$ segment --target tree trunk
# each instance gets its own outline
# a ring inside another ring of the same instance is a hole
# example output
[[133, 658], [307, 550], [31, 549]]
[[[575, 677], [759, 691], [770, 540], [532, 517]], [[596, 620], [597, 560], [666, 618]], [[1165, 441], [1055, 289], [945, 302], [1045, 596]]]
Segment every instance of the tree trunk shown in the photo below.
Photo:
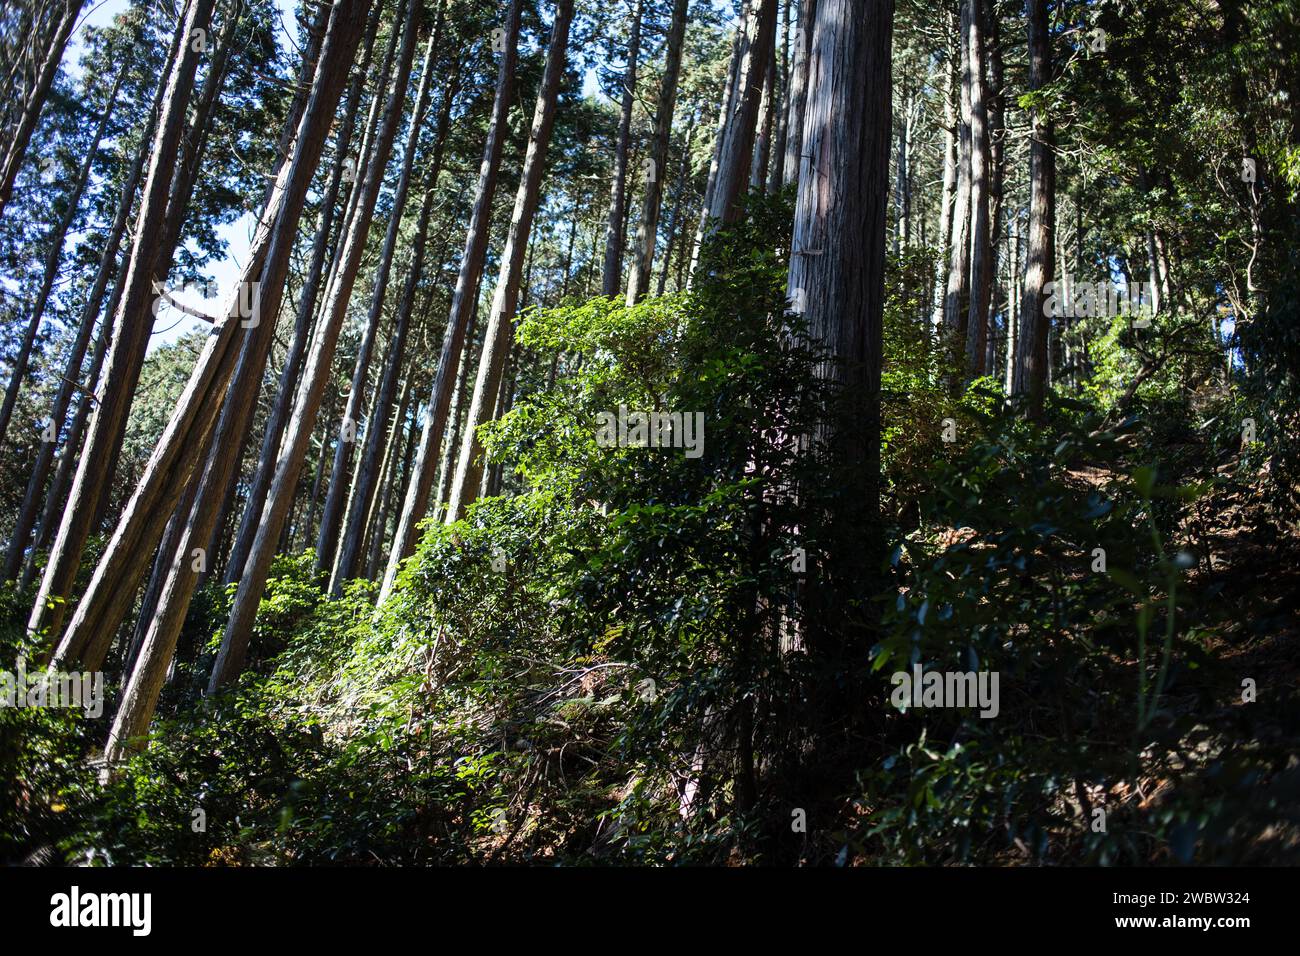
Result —
[[266, 497], [306, 351], [309, 344], [325, 261], [336, 216], [344, 169], [348, 162], [356, 117], [383, 5], [376, 2], [372, 10], [361, 45], [360, 62], [354, 73], [339, 126], [339, 133], [328, 181], [322, 201], [309, 269], [300, 296], [293, 337], [279, 380], [275, 399], [267, 420], [257, 466], [247, 495], [241, 520], [228, 560], [224, 581], [228, 585], [236, 582], [248, 555]]
[[[90, 415], [92, 401], [96, 401], [95, 391], [106, 354], [111, 332], [110, 322], [106, 321], [101, 324], [90, 366], [85, 377], [85, 382], [52, 483], [36, 531], [32, 547], [24, 563], [21, 586], [25, 590], [35, 577], [35, 558], [37, 550], [48, 547], [65, 510], [67, 493], [72, 481], [74, 465], [79, 461], [85, 427]], [[114, 290], [105, 313], [108, 317], [115, 313], [129, 261], [125, 259], [118, 270]]]
[[750, 165], [749, 184], [750, 191], [765, 192], [772, 145], [774, 122], [777, 109], [775, 24], [773, 40], [769, 47], [768, 58], [763, 80], [763, 86], [756, 126], [756, 136]]
[[[316, 87], [301, 122], [292, 159], [282, 165], [269, 203], [262, 215], [239, 285], [231, 294], [230, 303], [199, 358], [187, 386], [107, 547], [56, 655], [58, 662], [79, 661], [93, 671], [103, 662], [117, 627], [128, 612], [149, 557], [161, 538], [169, 515], [188, 490], [197, 467], [208, 458], [162, 597], [155, 627], [179, 629], [201, 570], [193, 559], [208, 543], [255, 404], [275, 330], [304, 199], [318, 163], [364, 17], [364, 3], [339, 9], [337, 38], [323, 47], [322, 58], [335, 69]], [[241, 306], [241, 289], [253, 288], [250, 314]]]
[[484, 464], [476, 429], [488, 420], [501, 383], [502, 369], [512, 346], [512, 325], [516, 309], [523, 263], [540, 195], [540, 188], [555, 115], [559, 86], [566, 68], [568, 40], [574, 0], [558, 0], [556, 14], [542, 84], [535, 109], [529, 141], [489, 318], [486, 326], [474, 391], [470, 401], [445, 520], [449, 524], [459, 520], [478, 495]]
[[[991, 246], [987, 285], [988, 289], [986, 312], [991, 315], [997, 311], [994, 304], [999, 295], [998, 267], [1000, 237], [1004, 237], [1005, 205], [1005, 81], [999, 22], [996, 3], [991, 0], [984, 7], [986, 14], [986, 31], [984, 46], [989, 76], [985, 87], [988, 112], [990, 173], [989, 177], [990, 227]], [[1002, 310], [1005, 338], [1009, 343], [1014, 323], [1010, 317], [1010, 298], [1006, 308]], [[990, 345], [984, 373], [990, 375], [996, 375], [996, 350]], [[989, 322], [991, 330], [994, 319], [990, 318]], [[990, 331], [990, 344], [994, 337]], [[1009, 230], [1007, 235], [1009, 252]]]
[[335, 242], [324, 288], [328, 291], [334, 287], [338, 279], [346, 237], [351, 232], [358, 209], [361, 193], [359, 186], [363, 178], [362, 174], [373, 152], [375, 139], [382, 116], [385, 99], [384, 93], [389, 87], [401, 32], [397, 24], [393, 24], [390, 28], [383, 58], [377, 70], [374, 94], [371, 98], [355, 158], [350, 156], [347, 161], [345, 181], [350, 187], [344, 216]]
[[752, 14], [754, 0], [745, 0], [741, 13], [741, 20], [734, 35], [729, 64], [727, 85], [720, 102], [712, 155], [690, 257], [690, 276], [692, 280], [698, 264], [701, 249], [708, 232], [710, 220], [709, 214], [719, 174], [725, 131], [738, 96], [742, 62], [742, 51], [748, 47], [753, 20]]
[[663, 185], [667, 164], [681, 68], [683, 44], [689, 0], [674, 0], [671, 20], [666, 41], [665, 64], [656, 117], [656, 125], [648, 159], [648, 177], [645, 187], [642, 212], [634, 248], [634, 261], [630, 274], [626, 301], [629, 306], [636, 304], [649, 288], [658, 234], [658, 224], [662, 203]]
[[[399, 174], [382, 248], [377, 261], [373, 277], [370, 301], [343, 420], [343, 429], [354, 429], [351, 436], [341, 432], [336, 445], [330, 481], [317, 542], [316, 569], [331, 572], [331, 589], [336, 588], [340, 578], [335, 559], [348, 491], [356, 428], [363, 416], [362, 410], [376, 337], [381, 323], [393, 260], [410, 186], [415, 154], [429, 101], [436, 50], [440, 38], [442, 21], [440, 17], [429, 37], [410, 125], [399, 169]], [[399, 319], [400, 347], [404, 347], [405, 325]], [[409, 0], [414, 7], [419, 0]]]
[[[119, 204], [67, 361], [64, 374], [56, 394], [41, 444], [8, 547], [4, 571], [5, 580], [14, 580], [19, 572], [25, 550], [31, 539], [41, 496], [49, 473], [59, 434], [64, 426], [73, 391], [94, 329], [95, 321], [117, 253], [143, 164], [143, 144], [128, 175], [124, 198]], [[0, 441], [5, 433], [17, 394], [20, 378], [51, 289], [61, 249], [87, 181], [91, 163], [97, 152], [119, 89], [131, 64], [127, 58], [110, 92], [98, 126], [82, 166], [66, 212], [55, 232], [46, 262], [42, 288], [24, 346], [14, 370], [10, 394], [6, 394]]]
[[466, 335], [467, 347], [464, 351], [451, 407], [449, 420], [451, 428], [443, 442], [442, 454], [440, 455], [437, 503], [444, 504], [449, 498], [456, 461], [456, 452], [459, 446], [462, 426], [465, 417], [467, 397], [469, 389], [469, 373], [481, 348], [481, 334], [475, 343], [477, 315], [473, 315]]
[[[1002, 49], [996, 3], [988, 2], [985, 7], [987, 18], [985, 45], [989, 74], [986, 86], [989, 124], [990, 161], [990, 233], [994, 247], [994, 256], [996, 261], [998, 237], [1003, 236], [1005, 216], [1006, 90]], [[996, 275], [996, 263], [991, 268], [992, 274]]]
[[891, 138], [891, 43], [894, 0], [819, 0], [809, 68], [809, 88], [789, 279], [791, 298], [802, 304], [810, 336], [830, 353], [817, 372], [842, 391], [843, 406], [820, 435], [811, 437], [832, 468], [850, 483], [836, 500], [835, 527], [824, 564], [815, 569], [812, 595], [821, 614], [809, 615], [807, 645], [814, 669], [831, 676], [810, 690], [818, 708], [813, 714], [813, 746], [837, 736], [865, 710], [869, 694], [861, 684], [865, 671], [860, 665], [873, 638], [853, 608], [872, 588], [883, 551], [879, 511], [880, 397], [883, 339], [884, 280]]
[[447, 418], [447, 413], [468, 327], [476, 311], [479, 287], [484, 267], [491, 223], [491, 210], [507, 128], [506, 124], [513, 88], [522, 0], [511, 0], [504, 27], [504, 46], [475, 194], [475, 198], [432, 391], [425, 414], [420, 441], [399, 516], [379, 598], [382, 603], [391, 592], [400, 563], [414, 550], [418, 523], [425, 517]]
[[797, 183], [801, 164], [804, 118], [806, 106], [808, 77], [808, 64], [818, 0], [800, 0], [800, 4], [790, 87], [788, 98], [787, 135], [783, 164], [782, 186]]
[[[697, 114], [692, 114], [687, 129], [675, 191], [673, 207], [667, 225], [667, 239], [664, 258], [657, 285], [657, 295], [663, 295], [672, 263], [672, 257], [676, 238], [683, 230], [683, 209], [691, 171], [691, 149], [698, 122]], [[687, 257], [683, 254], [679, 254], [679, 274], [681, 264]]]
[[123, 662], [123, 672], [129, 675], [133, 668], [152, 622], [154, 621], [173, 560], [182, 539], [186, 522], [190, 519], [191, 511], [198, 488], [197, 483], [191, 482], [184, 492], [166, 527], [164, 534], [155, 554], [148, 583], [142, 597], [132, 637]]
[[[29, 554], [23, 565], [21, 586], [24, 590], [34, 578], [36, 550], [49, 546], [59, 516], [64, 512], [65, 495], [72, 479], [72, 467], [81, 449], [81, 441], [90, 412], [91, 392], [95, 391], [111, 335], [111, 318], [115, 315], [123, 293], [130, 256], [117, 267], [116, 258], [156, 131], [166, 87], [166, 83], [159, 83], [143, 125], [133, 162], [127, 175], [113, 224], [109, 233], [97, 276], [82, 313], [82, 327], [87, 330], [94, 325], [110, 275], [115, 273], [112, 293], [104, 313], [107, 317], [97, 338], [92, 359], [54, 478], [49, 489]], [[81, 362], [74, 347], [60, 391], [71, 390], [79, 379]], [[29, 496], [42, 485], [46, 477], [39, 458], [28, 488]], [[173, 35], [166, 62], [173, 61], [182, 36], [178, 29]], [[62, 428], [66, 411], [57, 414], [57, 399], [51, 426], [56, 434]], [[52, 454], [54, 445], [46, 445], [42, 451]], [[43, 467], [48, 472], [48, 459]]]
[[957, 182], [958, 96], [958, 84], [952, 64], [945, 64], [945, 80], [944, 111], [942, 146], [944, 152], [942, 186], [940, 195], [939, 222], [937, 244], [940, 253], [938, 266], [943, 282], [937, 282], [933, 323], [937, 330], [943, 322], [946, 303], [946, 281], [951, 260], [952, 241], [951, 232]]
[[984, 373], [988, 330], [988, 309], [993, 271], [990, 225], [990, 153], [985, 66], [983, 0], [967, 0], [964, 17], [968, 50], [971, 97], [971, 212], [972, 222], [971, 245], [970, 305], [967, 320], [966, 355], [968, 375], [976, 378]]
[[957, 182], [951, 227], [950, 256], [944, 308], [944, 324], [951, 332], [955, 332], [959, 343], [965, 343], [969, 301], [972, 138], [971, 131], [971, 86], [972, 80], [968, 38], [971, 0], [963, 0], [961, 8], [961, 24], [957, 39], [960, 49], [960, 93], [960, 123], [958, 131]]
[[782, 36], [780, 48], [780, 59], [777, 67], [781, 96], [776, 102], [777, 113], [775, 122], [776, 138], [773, 145], [766, 187], [767, 194], [779, 192], [783, 184], [784, 166], [789, 130], [789, 104], [791, 76], [790, 50], [792, 41], [794, 0], [785, 0], [780, 18]]
[[621, 85], [623, 89], [610, 204], [605, 231], [605, 250], [602, 277], [602, 296], [617, 295], [621, 284], [627, 200], [627, 168], [632, 115], [634, 106], [641, 38], [642, 20], [645, 0], [636, 0], [627, 49], [627, 63]]
[[46, 50], [33, 88], [26, 99], [14, 136], [7, 146], [0, 171], [0, 216], [9, 200], [31, 136], [35, 130], [43, 107], [58, 70], [66, 45], [85, 0], [66, 0], [58, 21]]
[[401, 114], [414, 53], [420, 0], [411, 0], [407, 3], [400, 61], [359, 194], [355, 216], [345, 241], [336, 280], [328, 295], [304, 370], [303, 378], [259, 526], [240, 583], [209, 684], [211, 694], [241, 674], [252, 626], [283, 525], [293, 502], [297, 482], [331, 371], [332, 360], [366, 243], [370, 223]]
[[1008, 396], [1015, 394], [1015, 372], [1018, 347], [1019, 324], [1017, 316], [1018, 299], [1016, 295], [1019, 273], [1019, 260], [1018, 237], [1010, 233], [1010, 224], [1008, 224], [1008, 250], [1005, 318], [1007, 330], [1004, 382], [1004, 392]]
[[403, 436], [412, 393], [414, 375], [408, 375], [404, 383], [385, 448], [379, 481], [367, 509], [366, 563], [362, 572], [367, 579], [372, 579], [377, 573], [377, 567], [387, 530], [387, 521], [391, 489], [396, 480], [399, 469], [409, 467], [410, 455], [414, 445], [414, 429], [410, 434], [409, 440], [405, 441], [406, 455], [399, 461], [398, 449], [403, 443]]
[[[278, 182], [263, 217], [246, 270], [262, 277], [254, 301], [253, 326], [232, 381], [229, 399], [225, 405], [216, 438], [240, 431], [257, 393], [246, 386], [260, 378], [253, 342], [264, 340], [269, 349], [304, 201], [361, 35], [367, 12], [367, 0], [337, 0], [330, 12], [309, 99], [302, 116], [291, 157], [282, 165]], [[211, 517], [203, 528], [203, 514], [214, 515], [227, 478], [210, 467], [222, 457], [214, 455], [200, 485], [193, 513], [176, 552], [160, 604], [160, 612], [152, 622], [123, 695], [104, 753], [111, 762], [119, 759], [128, 748], [141, 746], [165, 678], [197, 574], [189, 558], [190, 545], [206, 541], [211, 530]], [[175, 436], [172, 426], [182, 419], [191, 398], [220, 406], [218, 389], [200, 397], [195, 390], [207, 368], [203, 359], [218, 354], [220, 342], [227, 342], [226, 353], [233, 351], [234, 335], [218, 335], [208, 346], [164, 438]], [[238, 327], [238, 308], [223, 324], [229, 333]], [[78, 617], [88, 604], [83, 602]]]
[[512, 325], [516, 309], [523, 264], [540, 195], [540, 188], [551, 134], [554, 124], [559, 87], [567, 65], [567, 50], [574, 0], [558, 0], [555, 19], [542, 83], [534, 113], [529, 141], [491, 309], [486, 327], [475, 385], [469, 405], [445, 520], [450, 524], [460, 519], [477, 496], [484, 465], [477, 429], [489, 419], [501, 381], [502, 369], [512, 346]]
[[913, 109], [915, 100], [913, 93], [905, 87], [901, 101], [903, 106], [897, 144], [894, 193], [895, 203], [893, 252], [896, 257], [909, 245], [908, 229], [910, 214], [910, 185], [911, 177], [909, 167], [911, 149]]
[[[58, 272], [64, 244], [69, 230], [75, 220], [93, 162], [116, 103], [117, 94], [132, 62], [127, 57], [116, 77], [102, 109], [89, 146], [67, 198], [67, 207], [47, 239], [48, 248], [43, 265], [41, 285], [33, 301], [32, 313], [15, 357], [13, 371], [0, 408], [0, 443], [5, 439], [40, 324], [44, 316]], [[80, 347], [84, 355], [85, 344]]]
[[[434, 203], [436, 185], [441, 169], [444, 146], [457, 82], [452, 78], [448, 83], [440, 111], [433, 156], [428, 168], [426, 190], [420, 209], [412, 250], [412, 255], [397, 312], [397, 319], [380, 384], [373, 403], [347, 521], [341, 551], [331, 579], [331, 592], [339, 594], [343, 582], [355, 575], [362, 551], [362, 540], [370, 513], [371, 499], [377, 479], [394, 399], [401, 370], [418, 285], [424, 266], [426, 239]], [[436, 45], [430, 43], [430, 56]]]
[[[199, 57], [194, 44], [181, 40], [167, 80], [160, 120], [156, 131], [121, 302], [115, 315], [101, 401], [91, 425], [64, 516], [27, 626], [30, 633], [48, 629], [43, 644], [49, 650], [58, 638], [91, 524], [105, 488], [112, 483], [112, 471], [148, 343], [151, 325], [147, 317], [155, 298], [153, 285], [160, 261], [171, 185], [176, 168], [186, 113]], [[208, 22], [213, 0], [192, 0], [177, 28], [183, 39]]]
[[754, 27], [752, 42], [747, 34], [740, 50], [739, 85], [734, 104], [720, 133], [721, 141], [718, 164], [718, 173], [708, 212], [709, 218], [725, 224], [733, 223], [741, 219], [744, 191], [750, 177], [752, 156], [766, 72], [775, 40], [777, 0], [750, 0], [756, 7], [753, 17]]
[[[519, 355], [517, 342], [512, 348], [506, 359], [496, 400], [492, 420], [499, 420], [505, 416], [513, 406], [516, 366]], [[482, 496], [489, 497], [500, 495], [503, 474], [500, 462], [495, 462], [485, 471]]]
[[[302, 532], [297, 546], [302, 547], [314, 538], [315, 518], [323, 484], [328, 448], [328, 428], [319, 440], [319, 453], [311, 489], [305, 509], [305, 519], [302, 523]], [[326, 421], [333, 420], [341, 396], [331, 395], [329, 399], [330, 414], [326, 417]]]
[[[1030, 168], [1031, 194], [1024, 285], [1021, 301], [1014, 391], [1027, 396], [1027, 413], [1036, 419], [1042, 415], [1048, 372], [1048, 341], [1051, 323], [1045, 311], [1044, 287], [1054, 273], [1055, 233], [1055, 171], [1052, 122], [1041, 109], [1035, 109], [1031, 115]], [[1049, 27], [1049, 0], [1029, 0], [1028, 38], [1030, 91], [1038, 91], [1050, 82], [1052, 68]]]

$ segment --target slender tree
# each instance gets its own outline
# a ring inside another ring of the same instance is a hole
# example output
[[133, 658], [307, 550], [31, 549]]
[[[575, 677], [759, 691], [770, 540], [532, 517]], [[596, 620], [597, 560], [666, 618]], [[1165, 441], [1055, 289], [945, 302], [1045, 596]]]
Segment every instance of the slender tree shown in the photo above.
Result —
[[326, 297], [324, 309], [304, 367], [303, 376], [257, 532], [244, 569], [209, 684], [211, 693], [241, 673], [255, 615], [285, 521], [291, 508], [298, 479], [329, 379], [332, 361], [362, 257], [376, 201], [403, 109], [414, 53], [420, 0], [408, 0], [405, 7], [401, 52], [390, 93], [358, 193], [355, 216], [349, 225], [334, 283]]
[[742, 44], [738, 69], [739, 85], [734, 103], [720, 132], [721, 147], [719, 153], [717, 177], [708, 208], [709, 219], [729, 224], [738, 220], [742, 211], [741, 200], [750, 178], [753, 152], [766, 74], [775, 38], [777, 0], [752, 0], [754, 29], [752, 41]]
[[795, 35], [789, 92], [787, 99], [787, 137], [782, 163], [782, 186], [796, 183], [799, 175], [807, 92], [809, 55], [818, 0], [800, 0], [797, 27]]
[[523, 264], [540, 195], [540, 188], [555, 117], [560, 85], [567, 63], [568, 44], [574, 0], [558, 0], [542, 82], [532, 121], [530, 136], [491, 309], [485, 330], [475, 386], [470, 399], [445, 520], [450, 524], [462, 517], [470, 504], [478, 497], [484, 466], [482, 450], [477, 433], [478, 427], [489, 420], [502, 382], [502, 371], [513, 344], [512, 325], [518, 301]]
[[400, 563], [414, 550], [418, 525], [426, 515], [454, 386], [468, 329], [474, 321], [480, 284], [486, 259], [492, 208], [507, 128], [506, 123], [513, 91], [522, 0], [510, 0], [502, 31], [502, 52], [493, 101], [465, 244], [431, 394], [426, 410], [419, 442], [388, 559], [380, 596], [381, 603], [391, 593]]
[[628, 40], [626, 66], [620, 81], [622, 96], [610, 202], [605, 231], [605, 251], [602, 276], [602, 295], [615, 296], [620, 289], [626, 229], [627, 185], [627, 172], [633, 110], [636, 102], [636, 88], [645, 0], [635, 0]]
[[243, 514], [228, 559], [224, 583], [233, 584], [241, 572], [256, 533], [257, 525], [274, 470], [277, 453], [292, 406], [294, 391], [309, 343], [326, 260], [336, 219], [345, 170], [349, 168], [349, 154], [358, 110], [383, 5], [374, 2], [361, 43], [360, 62], [354, 71], [339, 124], [332, 163], [319, 214], [308, 272], [300, 293], [292, 340], [279, 380], [275, 399], [267, 419], [257, 465], [245, 499]]
[[84, 0], [56, 0], [52, 5], [57, 19], [44, 51], [34, 84], [26, 96], [16, 129], [5, 149], [0, 170], [0, 216], [9, 200], [31, 137], [35, 130], [56, 75], [71, 33], [84, 4]]
[[[959, 124], [958, 120], [959, 79], [957, 75], [959, 57], [948, 56], [941, 63], [944, 75], [944, 106], [941, 148], [943, 152], [943, 173], [941, 190], [939, 196], [939, 220], [937, 242], [940, 253], [938, 268], [940, 280], [936, 285], [933, 325], [938, 329], [945, 320], [947, 281], [952, 258], [952, 225], [957, 185]], [[957, 15], [955, 9], [950, 18], [949, 39], [960, 35], [957, 26]], [[954, 43], [949, 47], [956, 49]]]
[[[246, 268], [261, 276], [250, 318], [258, 320], [246, 329], [245, 344], [271, 338], [305, 196], [314, 173], [367, 17], [368, 0], [337, 0], [329, 10], [320, 53], [320, 68], [316, 70], [291, 153], [282, 166], [254, 243], [254, 250], [262, 250]], [[172, 568], [159, 602], [160, 611], [150, 625], [124, 693], [105, 749], [110, 762], [120, 758], [128, 747], [141, 745], [163, 684], [196, 575], [189, 545], [206, 542], [210, 529], [201, 520], [187, 524], [173, 561]], [[252, 396], [231, 390], [236, 403], [225, 406], [222, 425], [228, 434], [239, 429], [238, 412], [251, 413]], [[218, 498], [226, 483], [223, 476], [209, 471], [198, 488], [196, 505]], [[205, 358], [233, 351], [235, 335], [217, 336], [205, 351]], [[207, 369], [202, 357], [185, 396], [195, 400]], [[237, 304], [222, 325], [231, 333], [245, 324]], [[170, 438], [178, 433], [171, 426], [181, 423], [198, 401], [185, 402], [169, 424]], [[239, 349], [242, 369], [251, 372], [253, 349]], [[122, 524], [110, 547], [124, 541]], [[223, 406], [212, 397], [202, 396], [206, 404]], [[162, 457], [156, 453], [151, 464], [162, 464]], [[148, 473], [136, 493], [148, 486]], [[204, 511], [214, 513], [216, 504], [211, 502]], [[96, 575], [107, 566], [108, 552]], [[225, 350], [220, 348], [221, 339], [228, 339]], [[87, 608], [84, 601], [78, 616]]]
[[662, 203], [664, 177], [667, 171], [668, 156], [681, 69], [683, 44], [689, 0], [674, 0], [671, 19], [666, 40], [665, 63], [655, 121], [655, 129], [647, 159], [647, 173], [642, 210], [633, 250], [634, 260], [630, 274], [626, 300], [629, 305], [635, 304], [648, 291], [657, 242], [658, 226]]
[[130, 58], [126, 57], [107, 95], [92, 137], [67, 197], [63, 214], [52, 228], [47, 239], [47, 252], [43, 266], [40, 287], [33, 299], [32, 312], [13, 363], [14, 367], [0, 407], [0, 442], [7, 433], [20, 388], [26, 376], [29, 361], [38, 330], [50, 301], [68, 231], [76, 219], [93, 162], [116, 104], [117, 94], [131, 66]]
[[983, 0], [968, 0], [969, 11], [964, 18], [971, 93], [971, 170], [970, 185], [971, 241], [969, 290], [970, 298], [967, 320], [966, 351], [967, 371], [972, 376], [983, 375], [988, 331], [989, 301], [993, 271], [990, 214], [991, 164], [987, 102], [988, 98], [985, 65], [984, 23], [986, 19]]
[[173, 176], [177, 168], [187, 109], [202, 45], [186, 41], [207, 24], [214, 0], [191, 0], [177, 26], [181, 38], [167, 79], [162, 111], [154, 138], [121, 301], [114, 316], [101, 399], [91, 423], [70, 496], [28, 624], [29, 632], [48, 631], [44, 644], [50, 649], [59, 635], [83, 550], [106, 487], [111, 482], [128, 412], [142, 366], [150, 329], [149, 317], [155, 297], [155, 285], [164, 242]]
[[[1044, 287], [1051, 279], [1055, 266], [1055, 166], [1053, 125], [1043, 102], [1036, 100], [1031, 111], [1032, 127], [1029, 154], [1029, 169], [1031, 193], [1023, 290], [1021, 298], [1015, 374], [1013, 378], [1013, 394], [1027, 396], [1027, 413], [1033, 417], [1041, 416], [1047, 384], [1048, 366], [1048, 341], [1051, 323], [1045, 309]], [[1029, 0], [1028, 11], [1029, 83], [1031, 94], [1038, 93], [1051, 81], [1052, 62], [1050, 44], [1048, 0]]]
[[385, 440], [415, 306], [417, 287], [425, 268], [427, 235], [434, 206], [436, 186], [441, 169], [453, 102], [459, 86], [457, 73], [447, 81], [440, 110], [431, 159], [427, 168], [425, 190], [412, 244], [411, 259], [398, 304], [396, 324], [388, 348], [388, 354], [365, 433], [365, 444], [361, 455], [339, 556], [332, 578], [332, 590], [338, 594], [343, 581], [355, 576], [362, 553], [363, 537], [371, 511], [371, 499], [377, 482], [386, 444]]
[[709, 227], [713, 198], [717, 185], [724, 142], [724, 133], [733, 111], [733, 106], [737, 101], [744, 53], [752, 43], [751, 32], [754, 28], [753, 9], [754, 0], [746, 0], [741, 9], [741, 18], [733, 37], [726, 86], [722, 93], [711, 159], [690, 258], [690, 269], [692, 277], [698, 264], [700, 251]]
[[[59, 433], [64, 424], [73, 388], [93, 332], [98, 306], [113, 259], [106, 257], [101, 261], [69, 355], [66, 373], [56, 393], [52, 409], [43, 431], [41, 444], [6, 554], [4, 573], [5, 579], [16, 578], [32, 533], [41, 494], [48, 475]], [[120, 88], [131, 65], [131, 59], [126, 57], [108, 95], [89, 148], [80, 168], [64, 214], [52, 232], [35, 307], [17, 357], [11, 381], [0, 410], [0, 440], [6, 432], [38, 326], [48, 303], [65, 238], [74, 219], [89, 176], [91, 163], [97, 153]], [[113, 258], [125, 224], [125, 213], [121, 212], [110, 229], [109, 244], [114, 246]], [[128, 177], [132, 195], [139, 180]], [[90, 311], [90, 302], [95, 302], [95, 314]]]
[[944, 322], [949, 331], [955, 333], [960, 344], [964, 345], [968, 313], [970, 288], [972, 136], [971, 131], [971, 68], [968, 41], [972, 0], [962, 0], [959, 29], [956, 40], [959, 50], [959, 99], [960, 107], [957, 140], [956, 167], [957, 175], [952, 216], [950, 227], [949, 262], [944, 307]]
[[[431, 87], [442, 24], [441, 11], [434, 28], [430, 33], [406, 141], [404, 146], [387, 226], [371, 287], [371, 294], [344, 415], [343, 428], [354, 434], [341, 433], [336, 443], [334, 460], [317, 542], [316, 559], [318, 569], [330, 572], [332, 589], [340, 584], [340, 576], [335, 561], [349, 485], [348, 478], [355, 446], [354, 433], [363, 416], [362, 405], [367, 386], [373, 353], [381, 322], [402, 219], [410, 189], [413, 168], [421, 130], [431, 95]], [[405, 331], [403, 327], [400, 340], [404, 343]]]

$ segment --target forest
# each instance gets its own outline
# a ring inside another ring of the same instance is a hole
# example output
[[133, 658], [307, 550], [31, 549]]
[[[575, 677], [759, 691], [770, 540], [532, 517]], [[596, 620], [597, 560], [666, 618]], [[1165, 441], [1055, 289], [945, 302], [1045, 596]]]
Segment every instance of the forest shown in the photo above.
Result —
[[0, 0], [0, 388], [0, 864], [51, 867], [525, 866], [938, 867], [1271, 865], [1300, 864], [1300, 4], [1278, 0]]

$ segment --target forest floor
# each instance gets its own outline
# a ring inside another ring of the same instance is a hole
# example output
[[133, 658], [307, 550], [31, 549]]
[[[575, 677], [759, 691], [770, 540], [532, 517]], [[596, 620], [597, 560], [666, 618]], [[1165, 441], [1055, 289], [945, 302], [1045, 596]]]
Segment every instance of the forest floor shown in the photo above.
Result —
[[[1199, 562], [1186, 575], [1178, 607], [1189, 614], [1184, 639], [1204, 652], [1187, 656], [1176, 678], [1171, 677], [1159, 717], [1186, 730], [1165, 754], [1144, 752], [1144, 771], [1134, 786], [1119, 784], [1108, 796], [1122, 801], [1136, 797], [1140, 811], [1158, 811], [1185, 772], [1203, 773], [1222, 757], [1243, 752], [1285, 754], [1285, 776], [1294, 778], [1300, 765], [1300, 640], [1300, 541], [1274, 526], [1270, 507], [1253, 488], [1217, 488], [1194, 505], [1179, 531], [1183, 543]], [[1242, 862], [1276, 862], [1300, 852], [1300, 828], [1293, 822], [1264, 828], [1242, 852]], [[1166, 847], [1151, 862], [1173, 862]], [[1136, 659], [1124, 662], [1136, 681]], [[1098, 472], [1087, 477], [1091, 482], [1108, 476]], [[1258, 781], [1275, 783], [1277, 776]]]

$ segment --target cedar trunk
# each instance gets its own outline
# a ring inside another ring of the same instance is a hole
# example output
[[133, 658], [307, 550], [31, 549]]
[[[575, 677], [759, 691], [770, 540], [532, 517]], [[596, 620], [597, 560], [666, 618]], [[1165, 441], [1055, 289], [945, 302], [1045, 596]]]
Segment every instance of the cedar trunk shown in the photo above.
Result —
[[391, 546], [380, 595], [381, 604], [391, 591], [401, 562], [414, 550], [418, 524], [425, 518], [447, 420], [448, 411], [468, 328], [473, 322], [486, 255], [491, 219], [491, 211], [507, 129], [506, 124], [513, 88], [522, 0], [512, 0], [505, 22], [503, 37], [505, 46], [500, 63], [491, 117], [489, 122], [471, 216], [432, 391], [426, 411], [421, 436]]
[[[1014, 393], [1027, 396], [1027, 413], [1032, 417], [1041, 417], [1047, 384], [1050, 319], [1045, 310], [1044, 285], [1050, 281], [1054, 271], [1055, 235], [1055, 171], [1052, 122], [1039, 107], [1032, 112], [1032, 136], [1030, 144], [1030, 172], [1031, 194], [1023, 294], [1021, 298]], [[1028, 42], [1029, 54], [1029, 83], [1031, 91], [1041, 90], [1051, 79], [1051, 63], [1048, 0], [1029, 0]]]
[[520, 281], [533, 220], [539, 202], [542, 177], [554, 122], [560, 83], [566, 70], [568, 41], [575, 0], [558, 0], [542, 83], [535, 108], [527, 150], [487, 326], [485, 332], [474, 391], [470, 401], [445, 520], [449, 524], [459, 519], [478, 495], [484, 466], [476, 429], [489, 420], [501, 383], [502, 370], [512, 347], [512, 325], [518, 301]]

